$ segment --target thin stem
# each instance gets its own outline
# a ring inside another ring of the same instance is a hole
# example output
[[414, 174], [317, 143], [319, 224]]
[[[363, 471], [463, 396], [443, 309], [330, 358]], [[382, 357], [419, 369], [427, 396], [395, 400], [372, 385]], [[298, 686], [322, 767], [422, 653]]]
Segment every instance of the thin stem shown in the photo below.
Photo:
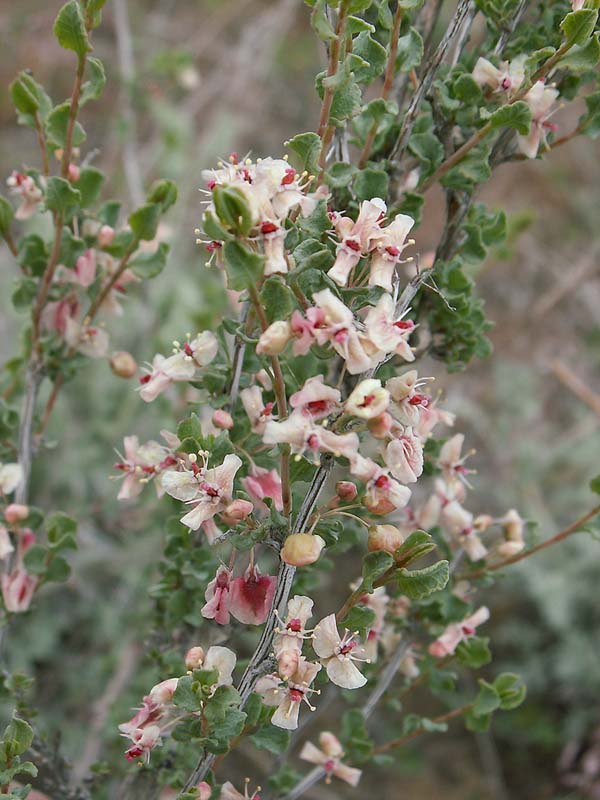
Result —
[[494, 564], [460, 576], [462, 578], [467, 578], [470, 580], [481, 577], [489, 573], [518, 562], [565, 539], [582, 528], [587, 522], [600, 513], [600, 504], [549, 539], [529, 549]]
[[38, 111], [36, 111], [34, 116], [35, 126], [37, 133], [43, 168], [43, 174], [48, 177], [49, 174], [49, 162], [46, 139], [40, 116]]
[[37, 359], [41, 356], [41, 349], [39, 341], [41, 316], [47, 300], [50, 288], [58, 263], [62, 239], [63, 229], [63, 220], [62, 215], [58, 213], [54, 213], [54, 223], [55, 233], [53, 245], [36, 300], [32, 310], [32, 325], [31, 344], [33, 357]]
[[89, 325], [115, 285], [124, 272], [128, 265], [129, 259], [137, 247], [137, 243], [131, 245], [123, 256], [116, 271], [111, 276], [109, 280], [90, 306], [86, 315], [84, 322], [85, 325]]
[[[390, 42], [388, 58], [385, 73], [384, 82], [381, 94], [381, 99], [387, 100], [391, 92], [393, 86], [394, 76], [400, 29], [403, 13], [403, 7], [399, 2], [394, 18]], [[358, 166], [360, 169], [364, 168], [368, 158], [379, 127], [378, 121], [374, 120], [368, 133], [359, 159]]]
[[87, 54], [79, 57], [77, 71], [71, 97], [71, 101], [64, 148], [61, 161], [61, 175], [64, 179], [67, 177], [72, 154], [73, 140], [73, 136], [79, 105], [79, 100], [81, 92], [81, 88], [87, 60]]
[[[416, 738], [424, 733], [428, 732], [430, 729], [423, 727], [419, 727], [410, 733], [379, 746], [374, 749], [375, 754], [383, 753], [395, 748], [400, 747]], [[463, 715], [472, 708], [473, 703], [469, 703], [438, 716], [430, 721], [436, 724], [440, 724]]]

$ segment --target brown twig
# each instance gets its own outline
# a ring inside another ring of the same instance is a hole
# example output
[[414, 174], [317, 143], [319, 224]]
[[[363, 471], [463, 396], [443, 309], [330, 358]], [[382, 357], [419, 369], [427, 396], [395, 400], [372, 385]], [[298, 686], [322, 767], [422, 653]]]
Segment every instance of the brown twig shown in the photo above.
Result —
[[562, 361], [556, 359], [550, 363], [550, 368], [554, 374], [566, 388], [570, 391], [584, 403], [600, 418], [600, 396], [587, 386], [581, 378], [577, 375]]

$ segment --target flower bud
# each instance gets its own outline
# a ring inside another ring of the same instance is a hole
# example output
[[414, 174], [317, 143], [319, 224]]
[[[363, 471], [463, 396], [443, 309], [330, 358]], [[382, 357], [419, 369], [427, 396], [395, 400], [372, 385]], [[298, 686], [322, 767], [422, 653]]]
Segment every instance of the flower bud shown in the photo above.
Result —
[[104, 248], [109, 247], [112, 243], [115, 237], [115, 230], [111, 226], [107, 225], [102, 225], [97, 235], [97, 240], [99, 247]]
[[393, 554], [397, 548], [401, 546], [404, 541], [404, 536], [400, 530], [394, 526], [389, 524], [373, 525], [368, 528], [368, 547], [369, 551], [383, 550]]
[[200, 669], [204, 662], [205, 654], [203, 648], [199, 646], [194, 646], [187, 651], [185, 658], [185, 665], [187, 670]]
[[229, 525], [235, 525], [248, 517], [252, 512], [254, 508], [253, 504], [249, 501], [240, 498], [235, 500], [226, 507], [222, 514], [223, 520]]
[[318, 560], [321, 551], [325, 545], [324, 541], [320, 536], [307, 533], [301, 533], [288, 536], [281, 551], [281, 559], [289, 565], [298, 567], [312, 564]]
[[280, 320], [276, 320], [263, 332], [259, 339], [256, 349], [257, 354], [263, 354], [271, 356], [280, 354], [284, 349], [288, 342], [291, 336], [291, 325], [288, 321]]
[[23, 521], [29, 516], [29, 509], [27, 505], [12, 503], [5, 508], [4, 513], [5, 520], [10, 524], [18, 523]]
[[368, 429], [372, 436], [377, 439], [385, 439], [388, 435], [391, 429], [394, 420], [388, 412], [385, 412], [379, 416], [369, 419], [367, 423]]
[[131, 354], [126, 351], [116, 351], [112, 356], [110, 360], [110, 366], [112, 371], [116, 376], [127, 379], [133, 377], [136, 373], [138, 368], [137, 363]]
[[198, 800], [210, 800], [212, 793], [212, 788], [207, 782], [203, 781], [197, 785], [198, 793]]
[[218, 428], [229, 430], [234, 427], [234, 421], [230, 413], [223, 409], [217, 409], [214, 413], [212, 419], [213, 424]]
[[79, 181], [80, 175], [80, 168], [74, 163], [69, 164], [67, 177], [71, 182], [75, 182]]
[[347, 502], [351, 502], [356, 499], [358, 492], [356, 485], [349, 481], [340, 481], [336, 483], [336, 493], [339, 498]]
[[31, 547], [35, 544], [36, 540], [36, 535], [33, 530], [29, 528], [24, 528], [21, 533], [21, 552], [24, 553]]
[[344, 753], [340, 742], [334, 734], [328, 731], [322, 731], [319, 736], [319, 742], [322, 750], [330, 757], [339, 757]]

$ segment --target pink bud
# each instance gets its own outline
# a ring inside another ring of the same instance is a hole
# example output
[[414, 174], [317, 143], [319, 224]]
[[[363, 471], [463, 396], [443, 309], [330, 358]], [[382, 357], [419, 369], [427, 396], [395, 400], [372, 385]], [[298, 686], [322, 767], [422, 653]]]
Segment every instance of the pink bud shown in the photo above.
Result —
[[388, 412], [385, 412], [379, 416], [368, 420], [367, 425], [370, 432], [373, 437], [379, 439], [384, 439], [388, 435], [393, 423], [393, 420], [391, 416]]
[[25, 505], [12, 503], [5, 508], [4, 513], [5, 520], [10, 524], [15, 524], [23, 521], [29, 516], [29, 508]]
[[356, 485], [349, 481], [339, 481], [336, 485], [336, 493], [339, 498], [347, 502], [351, 502], [356, 499], [358, 492]]
[[115, 237], [115, 230], [111, 226], [107, 225], [103, 225], [98, 232], [97, 236], [97, 240], [99, 247], [104, 248], [109, 247], [112, 243]]
[[393, 554], [397, 548], [401, 546], [404, 540], [404, 537], [400, 530], [394, 526], [389, 524], [382, 525], [373, 525], [369, 527], [368, 534], [368, 547], [369, 551], [383, 550]]
[[24, 528], [21, 534], [21, 551], [22, 553], [26, 552], [29, 548], [35, 544], [36, 540], [36, 536], [33, 530], [29, 528]]
[[197, 785], [198, 793], [198, 800], [209, 800], [212, 793], [212, 788], [207, 782], [203, 781]]
[[243, 499], [236, 499], [226, 507], [222, 515], [224, 521], [230, 525], [235, 525], [248, 517], [252, 512], [254, 508], [252, 503]]
[[318, 560], [321, 551], [325, 545], [324, 541], [320, 536], [306, 533], [292, 534], [286, 539], [280, 554], [282, 560], [289, 565], [298, 567], [312, 564]]
[[270, 325], [263, 333], [260, 337], [256, 350], [257, 354], [276, 355], [282, 352], [290, 338], [292, 333], [290, 322], [282, 320], [277, 320]]
[[79, 181], [80, 175], [80, 169], [76, 164], [70, 163], [68, 169], [68, 178], [71, 182], [75, 182]]
[[132, 355], [126, 351], [117, 351], [112, 356], [110, 360], [110, 366], [112, 371], [116, 376], [127, 379], [132, 377], [137, 373], [138, 366]]
[[185, 658], [185, 665], [187, 670], [200, 669], [204, 662], [205, 653], [202, 647], [198, 646], [194, 646], [187, 651]]
[[214, 412], [212, 419], [213, 424], [218, 428], [229, 430], [234, 427], [234, 421], [230, 413], [223, 409], [219, 409]]

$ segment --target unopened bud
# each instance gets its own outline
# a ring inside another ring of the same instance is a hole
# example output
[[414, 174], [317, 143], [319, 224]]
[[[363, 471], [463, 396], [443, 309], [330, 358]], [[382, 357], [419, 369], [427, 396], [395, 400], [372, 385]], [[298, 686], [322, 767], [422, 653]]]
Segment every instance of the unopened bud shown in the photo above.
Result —
[[524, 525], [523, 520], [515, 509], [512, 509], [508, 511], [503, 520], [505, 535], [509, 541], [521, 541], [523, 536], [523, 531]]
[[278, 355], [283, 351], [291, 336], [291, 324], [287, 321], [281, 320], [277, 320], [270, 325], [262, 334], [259, 339], [256, 349], [257, 354]]
[[223, 409], [217, 409], [214, 413], [212, 419], [213, 424], [218, 428], [228, 430], [232, 429], [234, 425], [234, 421], [230, 413]]
[[194, 646], [187, 651], [185, 658], [185, 665], [187, 670], [200, 669], [204, 662], [205, 654], [203, 648], [199, 646]]
[[340, 757], [343, 753], [341, 744], [338, 738], [332, 733], [328, 731], [322, 731], [319, 736], [319, 743], [323, 751], [330, 757]]
[[336, 483], [336, 493], [339, 498], [347, 502], [351, 502], [356, 499], [358, 492], [356, 485], [349, 481], [340, 481]]
[[137, 363], [131, 354], [126, 351], [117, 351], [112, 356], [110, 360], [110, 366], [112, 371], [116, 376], [127, 379], [133, 377], [136, 373], [138, 368]]
[[308, 565], [317, 561], [325, 544], [324, 540], [320, 536], [307, 533], [291, 534], [286, 540], [280, 554], [282, 560], [289, 565], [298, 567]]
[[4, 513], [5, 520], [10, 524], [15, 524], [23, 521], [29, 516], [29, 509], [27, 505], [12, 503], [5, 508]]
[[79, 181], [80, 177], [80, 168], [74, 163], [69, 164], [67, 176], [71, 182], [75, 182]]
[[254, 508], [252, 503], [243, 499], [236, 499], [226, 507], [222, 514], [222, 517], [225, 522], [230, 525], [235, 525], [248, 517], [252, 512]]
[[391, 415], [387, 412], [385, 412], [379, 416], [368, 420], [367, 425], [369, 431], [374, 438], [383, 439], [387, 437], [391, 429], [393, 422]]
[[210, 800], [212, 793], [212, 788], [207, 782], [203, 781], [197, 785], [198, 793], [198, 800]]
[[370, 526], [368, 530], [368, 547], [369, 551], [383, 550], [393, 554], [403, 543], [405, 538], [401, 531], [393, 525], [387, 524]]
[[31, 547], [35, 544], [36, 540], [36, 535], [32, 529], [27, 528], [22, 531], [21, 538], [21, 552], [24, 553]]
[[98, 245], [102, 248], [109, 247], [112, 243], [115, 237], [115, 230], [111, 226], [107, 225], [103, 225], [98, 232], [97, 239]]

